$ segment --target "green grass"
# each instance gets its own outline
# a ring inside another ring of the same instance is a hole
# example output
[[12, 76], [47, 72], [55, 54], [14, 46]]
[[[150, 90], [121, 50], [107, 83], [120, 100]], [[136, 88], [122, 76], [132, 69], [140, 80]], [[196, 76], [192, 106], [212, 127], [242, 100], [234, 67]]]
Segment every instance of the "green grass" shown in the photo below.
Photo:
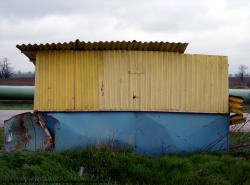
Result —
[[245, 106], [244, 104], [244, 112], [246, 113], [250, 113], [250, 104], [246, 104]]
[[0, 128], [0, 148], [3, 144], [4, 140], [4, 129], [2, 128]]
[[[231, 147], [236, 146], [241, 146], [239, 145], [243, 146], [242, 145], [250, 144], [250, 133], [248, 132], [232, 132], [234, 133], [230, 133], [230, 143]], [[237, 156], [244, 156], [250, 158], [250, 146], [246, 147], [241, 147], [230, 151], [232, 155]]]
[[234, 133], [230, 133], [230, 144], [233, 145], [248, 144], [246, 143], [250, 144], [250, 133], [248, 132], [232, 132]]
[[[231, 184], [246, 185], [250, 183], [250, 160], [223, 154], [206, 154], [172, 155], [157, 157], [150, 157], [123, 151], [110, 151], [106, 149], [93, 149], [89, 148], [84, 150], [60, 152], [61, 153], [51, 152], [29, 152], [25, 151], [19, 152], [5, 153], [0, 155], [0, 181], [9, 181], [14, 179], [19, 180], [27, 179], [46, 180], [52, 180], [67, 181], [71, 180], [96, 181], [102, 181], [111, 183], [128, 184], [167, 184], [174, 185], [179, 184], [192, 185], [196, 184], [211, 185]], [[83, 177], [78, 177], [78, 172], [80, 165], [85, 168]]]
[[[180, 184], [191, 185], [246, 185], [250, 185], [250, 159], [249, 155], [234, 155], [237, 153], [200, 153], [181, 155], [168, 155], [157, 157], [150, 157], [140, 154], [135, 154], [130, 151], [112, 150], [105, 148], [89, 148], [76, 151], [54, 152], [46, 152], [38, 151], [34, 152], [22, 151], [7, 153], [0, 153], [0, 184], [4, 182], [26, 180], [49, 181], [88, 181], [89, 184], [99, 184], [97, 183], [89, 183], [90, 181], [107, 182], [107, 184], [163, 184], [176, 185]], [[230, 138], [233, 145], [250, 142], [250, 133], [231, 133]], [[78, 171], [80, 166], [84, 166], [84, 173], [83, 177], [78, 177]], [[0, 129], [1, 143], [3, 138], [3, 129]]]
[[0, 102], [0, 110], [32, 110], [33, 108], [33, 103], [10, 103]]

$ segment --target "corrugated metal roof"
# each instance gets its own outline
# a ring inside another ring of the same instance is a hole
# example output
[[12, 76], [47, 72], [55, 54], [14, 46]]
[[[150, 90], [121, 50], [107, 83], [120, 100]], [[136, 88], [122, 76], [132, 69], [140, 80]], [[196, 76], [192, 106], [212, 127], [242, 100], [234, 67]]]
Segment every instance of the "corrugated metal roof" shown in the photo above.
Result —
[[160, 51], [171, 52], [184, 53], [188, 43], [179, 43], [181, 42], [176, 43], [172, 42], [173, 43], [167, 42], [142, 42], [134, 40], [135, 41], [114, 41], [108, 42], [110, 41], [101, 42], [103, 41], [95, 42], [82, 42], [78, 40], [74, 41], [76, 42], [53, 43], [39, 44], [27, 44], [17, 45], [16, 47], [21, 50], [21, 52], [25, 54], [30, 60], [34, 62], [36, 59], [36, 52], [42, 50], [84, 50], [88, 51], [93, 50], [127, 50], [148, 51]]

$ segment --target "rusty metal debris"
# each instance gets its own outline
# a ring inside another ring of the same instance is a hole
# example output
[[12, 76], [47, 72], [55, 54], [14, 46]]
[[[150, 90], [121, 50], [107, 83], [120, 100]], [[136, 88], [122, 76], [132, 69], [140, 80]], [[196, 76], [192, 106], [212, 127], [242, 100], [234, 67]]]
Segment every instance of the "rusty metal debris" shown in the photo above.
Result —
[[230, 123], [231, 125], [243, 123], [247, 120], [243, 117], [243, 115], [244, 99], [242, 97], [238, 96], [236, 96], [230, 95], [229, 98], [229, 111], [233, 114], [231, 115], [230, 116]]
[[25, 149], [30, 150], [47, 150], [45, 151], [52, 149], [53, 145], [53, 140], [51, 135], [49, 131], [41, 117], [37, 114], [33, 114], [29, 112], [27, 112], [15, 116], [4, 122], [4, 141], [5, 151], [13, 151]]
[[42, 118], [39, 114], [37, 114], [38, 118], [38, 123], [39, 123], [41, 127], [44, 131], [47, 136], [48, 139], [46, 140], [45, 147], [44, 146], [45, 151], [51, 150], [53, 146], [53, 139], [47, 127], [46, 126], [46, 125]]
[[[19, 132], [18, 137], [19, 135], [19, 139], [17, 141], [15, 148], [16, 150], [21, 149], [27, 144], [25, 143], [28, 143], [31, 138], [31, 136], [27, 131], [25, 124], [25, 113], [19, 115], [19, 119], [16, 125], [15, 126], [16, 131], [18, 131]], [[7, 141], [11, 141], [12, 132], [9, 136], [8, 138], [7, 136]]]

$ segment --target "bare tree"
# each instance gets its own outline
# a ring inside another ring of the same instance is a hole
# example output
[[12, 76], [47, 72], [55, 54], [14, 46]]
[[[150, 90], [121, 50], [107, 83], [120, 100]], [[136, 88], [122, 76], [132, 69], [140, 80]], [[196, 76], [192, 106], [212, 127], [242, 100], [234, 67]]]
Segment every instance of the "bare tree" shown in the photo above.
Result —
[[245, 75], [246, 77], [247, 72], [245, 71], [249, 68], [245, 65], [241, 64], [238, 69], [239, 69], [238, 75], [243, 83], [244, 80]]
[[9, 78], [12, 76], [12, 68], [11, 68], [8, 60], [6, 57], [1, 60], [0, 61], [0, 78], [4, 79]]

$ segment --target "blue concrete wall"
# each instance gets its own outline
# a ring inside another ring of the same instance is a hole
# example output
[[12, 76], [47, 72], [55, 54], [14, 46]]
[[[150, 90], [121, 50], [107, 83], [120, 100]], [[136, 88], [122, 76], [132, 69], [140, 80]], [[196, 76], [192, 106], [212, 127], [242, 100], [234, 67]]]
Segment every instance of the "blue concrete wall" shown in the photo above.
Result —
[[213, 151], [217, 150], [228, 149], [229, 141], [228, 137], [229, 133], [229, 114], [214, 114], [180, 113], [140, 112], [86, 112], [64, 113], [55, 113], [51, 112], [42, 115], [49, 129], [54, 136], [55, 151], [59, 151], [67, 149], [77, 148], [92, 145], [97, 145], [107, 143], [112, 143], [118, 146], [124, 146], [129, 145], [133, 147], [136, 152], [145, 153], [151, 155], [157, 155], [167, 153], [181, 153], [199, 151]]

